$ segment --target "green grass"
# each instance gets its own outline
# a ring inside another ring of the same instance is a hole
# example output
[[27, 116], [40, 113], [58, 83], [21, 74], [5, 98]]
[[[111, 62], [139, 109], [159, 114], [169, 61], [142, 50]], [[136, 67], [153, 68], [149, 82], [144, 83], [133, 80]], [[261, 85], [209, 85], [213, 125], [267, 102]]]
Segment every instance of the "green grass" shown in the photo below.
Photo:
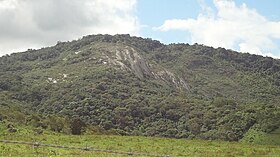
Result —
[[[35, 135], [31, 129], [23, 128], [19, 128], [17, 133], [8, 133], [0, 124], [0, 139], [32, 142], [34, 141], [46, 144], [69, 146], [76, 146], [83, 147], [90, 146], [98, 149], [102, 149], [127, 152], [147, 153], [160, 155], [183, 156], [253, 156], [251, 157], [260, 156], [280, 156], [280, 146], [274, 145], [259, 145], [234, 142], [212, 141], [178, 139], [151, 137], [123, 136], [95, 135], [83, 135], [79, 136], [59, 134], [45, 131], [42, 135]], [[19, 156], [23, 157], [38, 156], [54, 156], [58, 157], [85, 156], [127, 156], [129, 155], [119, 155], [107, 153], [100, 153], [91, 151], [87, 151], [71, 149], [66, 149], [43, 147], [34, 148], [33, 146], [27, 145], [0, 143], [0, 156], [6, 157], [10, 156], [12, 157]]]
[[251, 129], [245, 134], [245, 137], [240, 141], [245, 142], [249, 142], [257, 144], [268, 145], [280, 145], [280, 129], [278, 129], [270, 133], [266, 133], [259, 131]]
[[274, 131], [267, 135], [265, 140], [268, 141], [273, 141], [269, 143], [274, 143], [278, 145], [280, 145], [280, 129], [278, 129]]

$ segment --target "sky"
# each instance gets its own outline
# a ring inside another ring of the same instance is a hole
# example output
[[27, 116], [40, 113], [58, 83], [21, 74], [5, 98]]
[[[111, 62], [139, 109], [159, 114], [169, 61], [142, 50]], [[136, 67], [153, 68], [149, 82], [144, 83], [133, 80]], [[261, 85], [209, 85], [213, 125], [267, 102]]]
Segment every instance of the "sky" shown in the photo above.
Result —
[[222, 47], [233, 50], [277, 58], [280, 58], [280, 10], [279, 12], [280, 1], [276, 0], [172, 0], [0, 0], [0, 56], [11, 53], [55, 45], [59, 41], [69, 41], [80, 38], [83, 36], [93, 34], [129, 34], [158, 40], [165, 44], [176, 43], [187, 43], [192, 44], [196, 43], [214, 47]]

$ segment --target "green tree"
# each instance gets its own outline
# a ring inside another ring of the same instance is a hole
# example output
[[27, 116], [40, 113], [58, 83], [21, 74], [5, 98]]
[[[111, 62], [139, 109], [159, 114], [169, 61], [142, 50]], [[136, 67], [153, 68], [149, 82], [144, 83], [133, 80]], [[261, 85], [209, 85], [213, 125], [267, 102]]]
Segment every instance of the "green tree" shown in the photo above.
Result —
[[74, 135], [81, 135], [83, 130], [86, 126], [86, 125], [82, 120], [78, 118], [75, 118], [70, 121], [70, 125], [71, 133]]

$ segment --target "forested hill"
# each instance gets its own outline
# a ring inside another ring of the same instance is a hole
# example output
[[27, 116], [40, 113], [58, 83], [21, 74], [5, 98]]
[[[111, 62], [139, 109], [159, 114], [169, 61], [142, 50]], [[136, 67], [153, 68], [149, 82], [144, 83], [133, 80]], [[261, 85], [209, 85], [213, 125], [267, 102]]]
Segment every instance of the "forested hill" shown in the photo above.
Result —
[[[33, 127], [49, 127], [42, 124], [48, 115], [55, 115], [61, 117], [77, 118], [89, 125], [120, 134], [129, 135], [162, 136], [166, 137], [238, 140], [253, 132], [269, 133], [278, 129], [280, 125], [280, 60], [246, 53], [240, 53], [222, 48], [214, 48], [201, 45], [177, 44], [164, 45], [158, 41], [125, 35], [91, 35], [69, 42], [58, 42], [55, 46], [4, 56], [0, 58], [0, 108], [0, 120], [7, 119], [12, 115], [5, 112], [12, 108], [24, 114], [19, 119], [29, 124], [30, 118], [24, 121], [24, 115], [37, 114], [41, 116], [35, 120], [38, 124]], [[63, 129], [53, 129], [59, 132]], [[18, 118], [13, 118], [14, 122]], [[63, 128], [64, 124], [59, 124]]]

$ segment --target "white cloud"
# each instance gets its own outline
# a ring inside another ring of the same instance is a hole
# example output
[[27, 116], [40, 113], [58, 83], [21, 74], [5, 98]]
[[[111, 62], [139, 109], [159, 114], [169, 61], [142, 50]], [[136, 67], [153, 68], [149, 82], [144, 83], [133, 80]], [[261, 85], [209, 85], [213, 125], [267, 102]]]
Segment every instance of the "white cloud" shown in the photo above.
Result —
[[138, 20], [135, 14], [136, 0], [0, 0], [0, 27], [1, 25], [0, 34], [0, 55], [1, 55], [15, 51], [20, 51], [25, 50], [28, 48], [37, 48], [54, 44], [58, 41], [70, 40], [78, 38], [84, 35], [95, 34], [117, 34], [128, 33], [134, 35], [139, 35], [139, 27]]
[[[275, 42], [275, 40], [280, 39], [280, 22], [270, 21], [260, 14], [254, 9], [248, 8], [245, 3], [240, 6], [236, 6], [235, 2], [231, 0], [214, 0], [213, 2], [217, 10], [216, 14], [215, 12], [207, 7], [203, 6], [203, 10], [207, 9], [207, 13], [200, 13], [196, 19], [176, 19], [166, 20], [163, 25], [162, 25], [156, 29], [163, 31], [176, 30], [190, 31], [192, 43], [200, 43], [211, 46], [216, 47], [223, 47], [243, 52], [247, 52], [266, 56], [270, 56], [280, 58], [279, 48]], [[278, 51], [278, 54], [271, 52]]]

